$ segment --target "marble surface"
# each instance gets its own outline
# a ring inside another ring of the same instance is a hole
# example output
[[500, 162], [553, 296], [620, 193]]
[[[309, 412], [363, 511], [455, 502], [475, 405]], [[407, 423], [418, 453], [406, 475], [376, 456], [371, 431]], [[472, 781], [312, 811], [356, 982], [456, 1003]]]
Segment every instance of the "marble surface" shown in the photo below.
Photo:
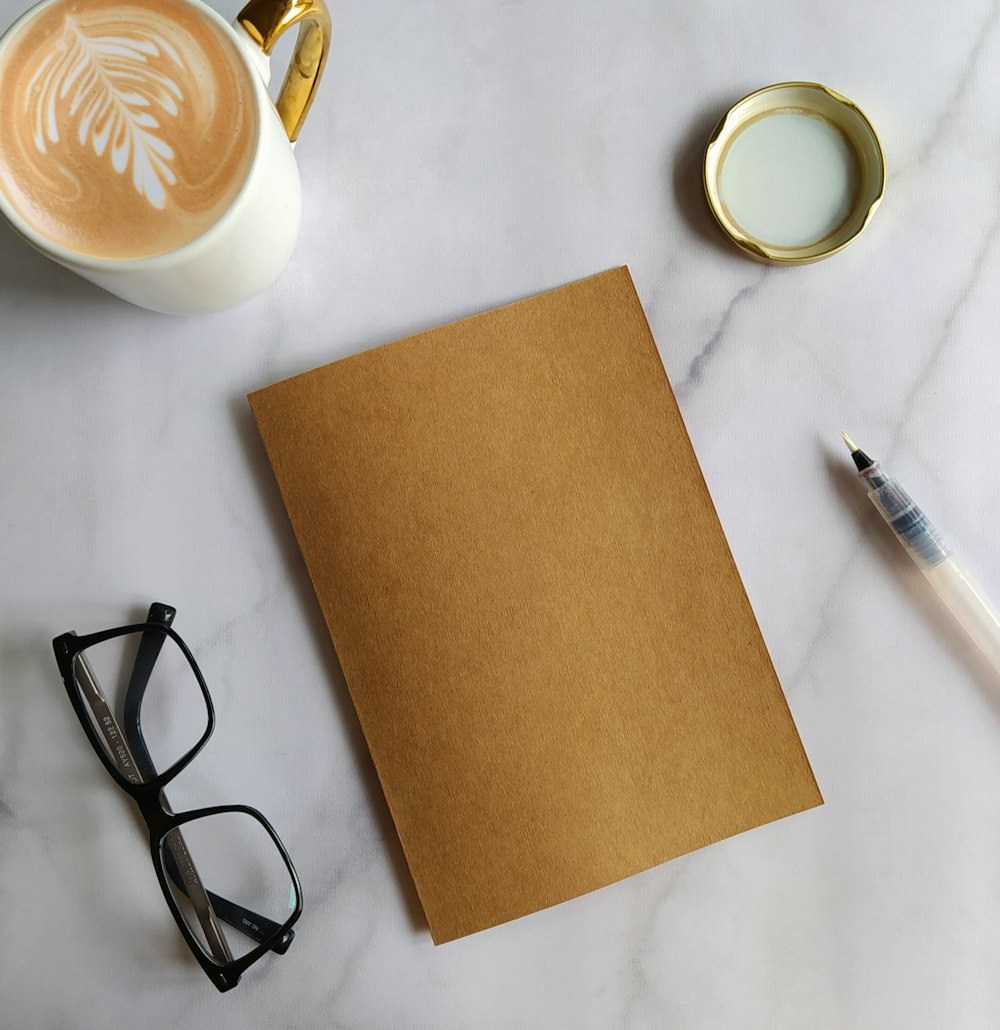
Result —
[[[1000, 7], [976, 0], [951, 7], [885, 2], [706, 4], [336, 0], [329, 76], [297, 149], [308, 212], [293, 263], [273, 290], [235, 312], [183, 321], [129, 307], [45, 261], [0, 228], [0, 1019], [5, 1027], [712, 1028], [990, 1028], [1000, 1019], [1000, 692], [997, 679], [948, 622], [855, 483], [837, 432], [842, 428], [889, 462], [988, 586], [1000, 594], [997, 306]], [[630, 267], [737, 562], [827, 804], [823, 807], [710, 847], [590, 896], [438, 949], [432, 946], [355, 718], [244, 398], [248, 391], [331, 359], [626, 262]], [[291, 951], [257, 965], [231, 994], [218, 995], [184, 949], [153, 878], [139, 822], [86, 745], [56, 673], [50, 637], [133, 621], [153, 599], [169, 601], [212, 686], [219, 724], [212, 742], [171, 793], [175, 807], [242, 801], [266, 811], [286, 841], [302, 877], [307, 905]], [[745, 259], [718, 235], [700, 200], [699, 154], [727, 105], [758, 86], [795, 77], [822, 81], [861, 103], [881, 133], [890, 165], [886, 202], [861, 240], [827, 262], [796, 269], [767, 268]], [[0, 0], [0, 22], [11, 22], [22, 2]]]

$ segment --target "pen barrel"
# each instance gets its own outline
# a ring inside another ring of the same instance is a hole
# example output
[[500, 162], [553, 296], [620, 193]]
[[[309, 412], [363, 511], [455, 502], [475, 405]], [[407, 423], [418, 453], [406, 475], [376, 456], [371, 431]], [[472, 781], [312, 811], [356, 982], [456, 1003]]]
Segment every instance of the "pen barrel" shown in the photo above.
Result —
[[881, 474], [876, 463], [870, 473], [862, 473], [863, 477], [868, 479], [869, 497], [917, 565], [924, 571], [944, 561], [950, 553], [937, 530], [898, 482]]
[[994, 666], [1000, 673], [1000, 614], [987, 595], [965, 568], [949, 556], [944, 560], [932, 566], [921, 566], [923, 573], [936, 592], [968, 634]]

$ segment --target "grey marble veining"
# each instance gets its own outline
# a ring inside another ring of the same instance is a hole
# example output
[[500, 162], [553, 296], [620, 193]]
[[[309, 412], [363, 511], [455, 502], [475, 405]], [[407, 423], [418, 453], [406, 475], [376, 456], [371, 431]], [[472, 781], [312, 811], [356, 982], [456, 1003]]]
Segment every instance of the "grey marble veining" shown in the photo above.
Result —
[[[844, 427], [906, 483], [988, 588], [1000, 596], [1000, 353], [997, 344], [1000, 4], [810, 3], [764, 0], [756, 5], [428, 0], [336, 3], [329, 75], [297, 149], [308, 215], [290, 268], [271, 291], [235, 312], [183, 321], [130, 308], [45, 261], [0, 227], [0, 904], [0, 1022], [13, 1028], [160, 1026], [228, 1028], [668, 1028], [986, 1030], [1000, 1021], [1000, 687], [939, 610], [855, 483], [837, 433]], [[824, 807], [726, 841], [584, 898], [435, 949], [244, 395], [250, 390], [341, 356], [623, 263], [629, 264], [725, 530], [825, 799]], [[211, 686], [219, 720], [213, 740], [169, 791], [176, 808], [240, 801], [264, 810], [287, 842], [304, 884], [305, 911], [289, 954], [258, 965], [231, 994], [217, 995], [185, 950], [160, 896], [138, 821], [87, 747], [58, 679], [50, 638], [131, 621], [154, 599], [170, 602]], [[795, 77], [824, 82], [860, 103], [881, 133], [890, 171], [885, 203], [861, 239], [829, 261], [798, 269], [766, 268], [746, 259], [720, 237], [700, 197], [700, 152], [726, 106], [755, 87]], [[0, 0], [3, 25], [20, 13], [21, 0]]]

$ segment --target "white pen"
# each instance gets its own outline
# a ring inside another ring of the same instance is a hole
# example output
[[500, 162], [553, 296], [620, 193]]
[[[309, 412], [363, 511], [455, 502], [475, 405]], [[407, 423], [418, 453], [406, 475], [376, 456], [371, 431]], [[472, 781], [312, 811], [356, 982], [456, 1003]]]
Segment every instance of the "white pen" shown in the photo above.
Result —
[[938, 532], [901, 486], [881, 470], [879, 463], [860, 450], [847, 434], [841, 432], [860, 475], [869, 492], [869, 497], [936, 592], [964, 629], [996, 668], [1000, 672], [1000, 614], [983, 590], [956, 559]]

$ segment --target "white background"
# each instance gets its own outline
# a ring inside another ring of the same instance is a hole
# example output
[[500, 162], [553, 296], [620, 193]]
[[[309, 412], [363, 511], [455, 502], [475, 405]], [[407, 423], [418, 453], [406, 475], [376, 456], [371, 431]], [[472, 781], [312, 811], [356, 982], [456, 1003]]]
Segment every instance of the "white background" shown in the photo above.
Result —
[[[307, 210], [293, 262], [274, 289], [238, 311], [184, 321], [131, 308], [45, 261], [0, 227], [0, 1020], [13, 1027], [706, 1028], [986, 1028], [1000, 1023], [1000, 698], [996, 675], [968, 650], [863, 496], [837, 434], [841, 427], [891, 465], [987, 586], [1000, 595], [997, 306], [1000, 28], [996, 6], [875, 2], [641, 3], [337, 0], [328, 76], [297, 149]], [[624, 263], [630, 267], [727, 535], [827, 804], [712, 847], [581, 899], [441, 948], [433, 947], [246, 400], [246, 392], [332, 359]], [[49, 639], [68, 628], [85, 632], [141, 618], [151, 599], [171, 603], [213, 690], [219, 724], [209, 747], [171, 790], [176, 808], [240, 801], [262, 808], [285, 839], [302, 877], [307, 905], [290, 952], [256, 965], [232, 994], [218, 995], [184, 949], [154, 880], [140, 823], [87, 746], [59, 681]], [[842, 254], [808, 268], [767, 268], [747, 260], [717, 234], [700, 197], [699, 158], [712, 127], [731, 102], [760, 85], [799, 77], [824, 82], [860, 103], [881, 133], [890, 167], [886, 199], [869, 230]], [[0, 0], [0, 23], [18, 15], [21, 0]]]

